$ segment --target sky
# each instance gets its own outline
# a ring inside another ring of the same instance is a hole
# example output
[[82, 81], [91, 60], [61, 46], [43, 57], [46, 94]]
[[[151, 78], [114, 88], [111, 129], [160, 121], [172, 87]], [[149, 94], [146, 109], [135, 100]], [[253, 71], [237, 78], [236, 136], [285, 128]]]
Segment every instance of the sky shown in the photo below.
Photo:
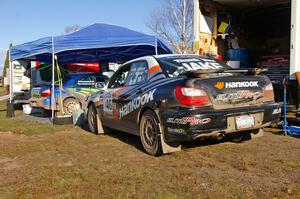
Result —
[[[79, 25], [83, 27], [95, 23], [105, 23], [123, 26], [141, 32], [151, 34], [151, 30], [144, 24], [149, 20], [152, 10], [158, 8], [162, 5], [162, 0], [0, 0], [0, 56], [8, 47], [11, 42], [15, 45], [35, 40], [46, 36], [57, 35], [61, 35], [64, 31], [65, 27], [75, 25]], [[0, 75], [2, 72], [1, 65], [4, 63], [0, 63]], [[0, 57], [0, 61], [4, 58]]]

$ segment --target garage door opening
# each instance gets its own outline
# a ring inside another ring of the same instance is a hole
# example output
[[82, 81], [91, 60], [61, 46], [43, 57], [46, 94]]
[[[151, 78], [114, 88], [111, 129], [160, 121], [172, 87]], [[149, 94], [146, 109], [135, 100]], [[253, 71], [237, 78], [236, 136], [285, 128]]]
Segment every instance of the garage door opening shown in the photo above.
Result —
[[[291, 73], [290, 59], [291, 33], [291, 0], [195, 0], [194, 29], [194, 34], [195, 38], [194, 49], [197, 53], [204, 54], [209, 54], [225, 62], [235, 68], [268, 68], [267, 74], [273, 83], [275, 91], [275, 99], [278, 103], [283, 101], [283, 89], [282, 82], [284, 78], [289, 78]], [[292, 109], [297, 110], [299, 107], [299, 89], [295, 88], [295, 85], [291, 84], [290, 87], [289, 103], [293, 105]]]

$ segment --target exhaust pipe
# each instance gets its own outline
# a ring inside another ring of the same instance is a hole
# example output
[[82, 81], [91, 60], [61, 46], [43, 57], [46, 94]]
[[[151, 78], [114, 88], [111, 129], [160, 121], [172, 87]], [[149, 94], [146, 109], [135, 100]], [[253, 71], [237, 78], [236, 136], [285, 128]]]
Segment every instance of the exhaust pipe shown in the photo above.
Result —
[[225, 137], [225, 135], [221, 133], [219, 133], [214, 136], [213, 137], [214, 139], [221, 140]]

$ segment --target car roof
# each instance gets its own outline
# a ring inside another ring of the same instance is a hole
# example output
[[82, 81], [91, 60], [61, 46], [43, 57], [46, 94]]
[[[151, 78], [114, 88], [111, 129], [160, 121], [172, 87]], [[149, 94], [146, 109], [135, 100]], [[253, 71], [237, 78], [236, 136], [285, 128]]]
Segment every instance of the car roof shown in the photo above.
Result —
[[102, 74], [96, 73], [70, 73], [72, 74], [67, 74], [67, 76], [91, 76], [89, 75], [98, 76], [104, 76]]
[[153, 55], [153, 57], [158, 58], [165, 58], [180, 57], [191, 57], [189, 56], [198, 57], [209, 58], [208, 56], [195, 54], [163, 54], [159, 55]]

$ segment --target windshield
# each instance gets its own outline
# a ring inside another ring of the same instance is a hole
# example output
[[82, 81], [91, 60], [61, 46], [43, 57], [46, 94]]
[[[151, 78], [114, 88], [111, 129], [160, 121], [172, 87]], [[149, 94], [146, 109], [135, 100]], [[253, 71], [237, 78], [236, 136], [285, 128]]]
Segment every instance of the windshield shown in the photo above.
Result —
[[157, 60], [163, 70], [167, 73], [169, 77], [175, 77], [183, 73], [188, 71], [205, 70], [226, 70], [231, 69], [230, 66], [229, 66], [210, 57], [195, 55], [178, 55], [180, 56], [175, 56], [161, 57], [157, 58]]

